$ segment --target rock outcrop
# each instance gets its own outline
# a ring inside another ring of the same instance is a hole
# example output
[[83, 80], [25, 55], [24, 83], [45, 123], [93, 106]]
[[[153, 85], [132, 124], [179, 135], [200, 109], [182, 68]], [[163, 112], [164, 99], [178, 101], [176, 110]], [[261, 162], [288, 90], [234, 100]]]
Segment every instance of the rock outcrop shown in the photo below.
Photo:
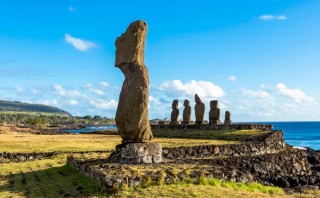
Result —
[[118, 130], [124, 142], [145, 142], [152, 139], [152, 134], [149, 122], [148, 115], [149, 80], [148, 71], [144, 62], [144, 49], [147, 30], [147, 24], [143, 21], [139, 20], [130, 24], [125, 33], [116, 39], [116, 55], [115, 66], [119, 68], [124, 74], [125, 78], [120, 95], [117, 111], [115, 119]]

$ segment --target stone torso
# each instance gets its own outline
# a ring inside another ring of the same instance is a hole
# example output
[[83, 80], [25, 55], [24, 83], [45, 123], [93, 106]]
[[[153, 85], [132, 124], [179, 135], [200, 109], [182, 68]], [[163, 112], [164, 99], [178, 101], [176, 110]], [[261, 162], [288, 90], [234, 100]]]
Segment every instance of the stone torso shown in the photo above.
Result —
[[218, 107], [218, 100], [213, 100], [211, 101], [210, 102], [209, 120], [209, 123], [212, 124], [220, 124], [220, 109]]
[[185, 106], [183, 113], [183, 123], [186, 124], [190, 124], [191, 122], [191, 107], [189, 106]]
[[220, 109], [218, 108], [213, 108], [215, 109], [210, 109], [209, 114], [209, 123], [216, 124], [220, 124]]
[[202, 103], [196, 103], [195, 108], [195, 112], [196, 122], [198, 123], [202, 123], [204, 119], [205, 106], [204, 103], [200, 102]]

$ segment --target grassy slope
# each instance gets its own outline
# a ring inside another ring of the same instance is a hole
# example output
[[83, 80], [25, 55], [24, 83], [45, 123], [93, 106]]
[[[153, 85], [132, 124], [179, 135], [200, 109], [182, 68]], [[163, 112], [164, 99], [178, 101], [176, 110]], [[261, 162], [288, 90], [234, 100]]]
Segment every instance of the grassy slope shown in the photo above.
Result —
[[26, 112], [35, 113], [39, 112], [43, 113], [56, 114], [68, 116], [70, 116], [70, 114], [69, 113], [58, 108], [46, 105], [38, 104], [32, 104], [24, 103], [13, 101], [8, 101], [0, 100], [0, 112], [5, 112], [9, 113], [16, 112], [21, 112], [25, 113]]
[[53, 116], [69, 116], [67, 117], [71, 116], [67, 114], [57, 113], [51, 112], [53, 113], [47, 112], [37, 112], [21, 111], [0, 111], [0, 114], [13, 115], [19, 114], [30, 115], [38, 115]]

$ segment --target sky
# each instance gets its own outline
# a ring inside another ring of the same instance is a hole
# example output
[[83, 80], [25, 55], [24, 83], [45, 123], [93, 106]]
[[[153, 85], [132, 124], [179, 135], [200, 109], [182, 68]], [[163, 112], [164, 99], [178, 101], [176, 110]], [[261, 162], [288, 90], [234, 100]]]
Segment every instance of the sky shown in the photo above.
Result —
[[150, 119], [158, 118], [162, 119], [170, 117], [172, 100], [179, 99], [180, 119], [183, 111], [183, 99], [189, 99], [193, 108], [195, 92], [206, 105], [205, 119], [208, 115], [210, 100], [218, 99], [223, 121], [225, 111], [231, 111], [233, 121], [320, 121], [320, 1], [316, 0], [232, 0], [205, 0], [191, 1], [179, 0], [145, 1], [61, 0], [0, 0], [0, 100], [11, 100], [32, 103], [52, 105], [63, 109], [74, 115], [99, 115], [114, 118], [124, 77], [120, 70], [114, 66], [115, 56], [115, 39], [123, 33], [131, 22], [138, 20], [145, 20], [148, 26], [145, 54], [145, 60], [149, 73], [150, 81], [149, 114]]

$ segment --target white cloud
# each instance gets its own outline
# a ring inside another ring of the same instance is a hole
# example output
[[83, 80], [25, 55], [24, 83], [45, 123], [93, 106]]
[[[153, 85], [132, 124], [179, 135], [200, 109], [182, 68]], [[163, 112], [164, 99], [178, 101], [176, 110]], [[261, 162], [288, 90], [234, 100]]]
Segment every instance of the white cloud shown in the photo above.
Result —
[[287, 16], [285, 15], [277, 15], [279, 16], [271, 15], [262, 15], [258, 18], [261, 20], [269, 21], [270, 20], [286, 20], [287, 18]]
[[278, 83], [276, 86], [277, 90], [284, 96], [291, 98], [296, 102], [300, 103], [301, 102], [305, 102], [309, 103], [316, 102], [314, 98], [306, 95], [301, 89], [292, 89], [288, 88], [282, 83]]
[[105, 92], [99, 89], [95, 88], [90, 88], [89, 90], [94, 93], [98, 95], [104, 95], [105, 93]]
[[90, 100], [90, 103], [98, 109], [116, 109], [118, 104], [115, 100], [110, 100], [110, 101], [99, 99], [97, 100]]
[[222, 88], [208, 81], [200, 81], [192, 80], [188, 82], [184, 83], [183, 83], [179, 80], [174, 80], [170, 81], [167, 81], [163, 83], [159, 86], [161, 91], [165, 91], [169, 96], [173, 97], [186, 98], [186, 97], [193, 98], [196, 93], [198, 94], [201, 99], [206, 100], [214, 99], [222, 97], [226, 94], [225, 93]]
[[17, 92], [24, 92], [25, 91], [24, 88], [23, 88], [19, 86], [17, 86], [16, 89]]
[[106, 82], [101, 82], [100, 85], [104, 88], [108, 87], [110, 85]]
[[62, 95], [62, 96], [66, 94], [65, 90], [64, 89], [61, 85], [55, 84], [54, 87], [55, 91], [60, 95]]
[[73, 99], [69, 100], [69, 104], [72, 105], [76, 105], [80, 102], [76, 101], [78, 100]]
[[228, 77], [228, 80], [234, 82], [237, 80], [236, 76], [232, 75]]
[[156, 105], [161, 105], [161, 103], [158, 99], [153, 97], [149, 95], [149, 103], [152, 103]]
[[259, 98], [266, 98], [270, 97], [270, 94], [267, 92], [262, 90], [258, 90], [256, 91], [247, 89], [243, 89], [241, 90], [243, 95], [250, 97]]
[[87, 51], [92, 48], [96, 47], [96, 44], [92, 42], [85, 40], [81, 40], [83, 39], [73, 37], [69, 34], [66, 33], [65, 36], [65, 41], [70, 44], [75, 48], [81, 51]]
[[[104, 95], [105, 93], [103, 90], [96, 88], [93, 84], [89, 83], [86, 83], [84, 86], [84, 87], [93, 93], [97, 94], [98, 95]], [[103, 89], [106, 87], [102, 86], [102, 89]], [[104, 82], [102, 83], [107, 83], [105, 82]]]
[[55, 83], [54, 88], [55, 91], [58, 95], [63, 96], [68, 96], [75, 97], [84, 96], [77, 90], [66, 90], [62, 85], [56, 84]]

